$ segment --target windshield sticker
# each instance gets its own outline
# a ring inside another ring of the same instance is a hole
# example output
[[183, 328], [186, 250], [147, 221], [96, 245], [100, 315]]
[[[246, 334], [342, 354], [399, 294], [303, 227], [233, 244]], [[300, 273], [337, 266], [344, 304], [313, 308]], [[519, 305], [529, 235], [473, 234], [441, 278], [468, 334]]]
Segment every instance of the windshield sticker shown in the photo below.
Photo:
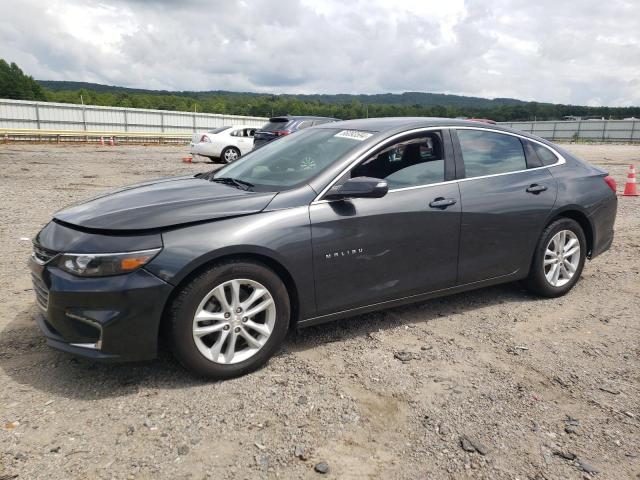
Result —
[[359, 141], [363, 141], [371, 137], [373, 133], [363, 131], [355, 130], [344, 130], [334, 135], [334, 137], [341, 138], [346, 138]]

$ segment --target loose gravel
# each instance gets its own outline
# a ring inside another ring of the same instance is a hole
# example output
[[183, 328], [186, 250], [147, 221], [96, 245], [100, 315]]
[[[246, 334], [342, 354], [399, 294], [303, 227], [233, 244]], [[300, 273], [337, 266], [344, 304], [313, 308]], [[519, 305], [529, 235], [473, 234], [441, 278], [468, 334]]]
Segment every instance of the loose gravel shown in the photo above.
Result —
[[[27, 265], [31, 239], [57, 209], [116, 187], [157, 177], [211, 170], [211, 163], [183, 164], [184, 146], [0, 145], [0, 295], [0, 478], [37, 479], [101, 478], [249, 479], [258, 478], [529, 479], [638, 478], [640, 466], [640, 198], [620, 197], [615, 241], [611, 250], [588, 264], [577, 287], [562, 299], [539, 299], [528, 294], [516, 284], [503, 285], [347, 319], [291, 333], [281, 351], [262, 369], [241, 379], [207, 384], [189, 375], [165, 352], [154, 362], [132, 365], [99, 365], [48, 349], [32, 318], [36, 310]], [[640, 145], [568, 145], [569, 149], [611, 172], [623, 188], [629, 162], [640, 166]]]

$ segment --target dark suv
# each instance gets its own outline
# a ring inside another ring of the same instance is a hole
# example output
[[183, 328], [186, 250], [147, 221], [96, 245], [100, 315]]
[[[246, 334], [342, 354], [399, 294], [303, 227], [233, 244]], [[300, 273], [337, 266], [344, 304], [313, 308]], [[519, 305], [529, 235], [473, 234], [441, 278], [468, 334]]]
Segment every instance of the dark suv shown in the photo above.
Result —
[[288, 116], [283, 116], [270, 118], [268, 123], [261, 129], [255, 132], [253, 150], [257, 149], [274, 140], [280, 137], [288, 135], [302, 129], [326, 123], [338, 121], [338, 119], [327, 117], [305, 116]]

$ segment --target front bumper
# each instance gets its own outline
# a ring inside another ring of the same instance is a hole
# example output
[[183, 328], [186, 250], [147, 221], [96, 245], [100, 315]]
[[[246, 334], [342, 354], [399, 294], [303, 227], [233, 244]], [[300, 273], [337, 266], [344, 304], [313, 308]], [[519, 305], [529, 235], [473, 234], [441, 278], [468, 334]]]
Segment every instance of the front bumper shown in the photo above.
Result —
[[173, 287], [145, 270], [140, 269], [128, 274], [108, 277], [92, 278], [77, 277], [55, 267], [39, 264], [30, 259], [30, 266], [37, 303], [41, 309], [35, 318], [50, 346], [75, 355], [106, 361], [137, 361], [153, 359], [157, 356], [158, 333], [164, 307]]
[[614, 227], [617, 211], [617, 197], [613, 195], [602, 201], [594, 210], [590, 216], [590, 220], [593, 226], [593, 242], [591, 259], [609, 250], [613, 242], [614, 236]]

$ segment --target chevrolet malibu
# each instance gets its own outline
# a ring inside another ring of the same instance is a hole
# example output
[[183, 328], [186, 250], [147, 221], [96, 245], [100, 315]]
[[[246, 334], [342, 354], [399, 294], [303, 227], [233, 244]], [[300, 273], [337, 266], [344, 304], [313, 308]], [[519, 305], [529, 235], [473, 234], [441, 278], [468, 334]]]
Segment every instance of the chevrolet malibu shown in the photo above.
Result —
[[420, 118], [383, 118], [329, 123], [284, 137], [217, 171], [158, 180], [127, 187], [60, 211], [36, 236], [30, 265], [39, 313], [37, 320], [51, 347], [98, 360], [129, 361], [155, 358], [160, 333], [165, 332], [176, 358], [191, 371], [208, 378], [221, 379], [241, 375], [260, 367], [277, 351], [290, 326], [304, 327], [366, 312], [501, 283], [520, 281], [534, 294], [553, 298], [567, 293], [578, 281], [585, 263], [610, 248], [617, 205], [614, 181], [604, 172], [541, 138], [492, 125], [468, 121]]

